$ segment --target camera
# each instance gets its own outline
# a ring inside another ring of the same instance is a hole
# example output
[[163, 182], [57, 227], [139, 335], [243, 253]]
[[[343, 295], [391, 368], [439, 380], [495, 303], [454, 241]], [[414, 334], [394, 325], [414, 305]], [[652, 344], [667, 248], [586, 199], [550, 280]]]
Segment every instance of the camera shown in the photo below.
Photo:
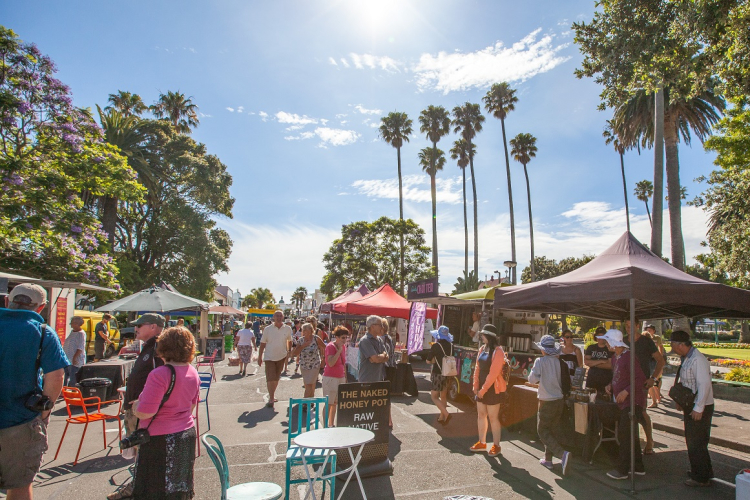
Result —
[[51, 411], [54, 407], [54, 403], [49, 397], [45, 395], [40, 391], [36, 391], [30, 396], [28, 398], [25, 403], [25, 408], [31, 411], [39, 413], [47, 411]]
[[128, 436], [122, 439], [119, 444], [121, 450], [130, 448], [150, 442], [150, 435], [147, 429], [137, 429]]

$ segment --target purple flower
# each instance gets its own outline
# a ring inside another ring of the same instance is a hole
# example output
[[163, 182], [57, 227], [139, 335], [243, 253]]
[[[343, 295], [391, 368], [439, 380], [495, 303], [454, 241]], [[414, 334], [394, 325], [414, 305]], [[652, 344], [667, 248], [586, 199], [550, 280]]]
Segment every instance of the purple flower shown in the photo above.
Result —
[[76, 225], [72, 225], [71, 228], [71, 232], [77, 234], [82, 232], [82, 227]]
[[19, 113], [21, 114], [25, 114], [29, 113], [32, 109], [32, 107], [29, 103], [25, 101], [21, 101], [18, 105], [17, 108]]

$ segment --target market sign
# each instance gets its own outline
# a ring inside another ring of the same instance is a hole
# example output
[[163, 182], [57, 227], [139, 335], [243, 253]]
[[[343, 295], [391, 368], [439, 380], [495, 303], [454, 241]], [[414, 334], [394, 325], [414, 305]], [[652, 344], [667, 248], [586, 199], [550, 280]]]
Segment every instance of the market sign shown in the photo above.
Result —
[[68, 309], [66, 297], [58, 297], [56, 304], [55, 330], [60, 339], [61, 343], [64, 343], [66, 337], [67, 317], [67, 309]]
[[433, 277], [414, 282], [408, 284], [407, 300], [412, 301], [420, 299], [430, 298], [438, 296], [438, 277]]
[[411, 306], [407, 342], [407, 353], [410, 354], [423, 350], [424, 328], [426, 313], [426, 303], [422, 302], [413, 302]]

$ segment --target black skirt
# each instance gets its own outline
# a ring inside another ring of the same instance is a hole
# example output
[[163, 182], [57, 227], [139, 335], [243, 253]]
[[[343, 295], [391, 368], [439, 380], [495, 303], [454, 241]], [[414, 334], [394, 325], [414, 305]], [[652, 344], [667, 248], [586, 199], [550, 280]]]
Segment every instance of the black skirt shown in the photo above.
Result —
[[195, 426], [184, 431], [167, 435], [151, 436], [149, 442], [139, 447], [135, 471], [133, 498], [140, 500], [185, 500], [194, 498], [194, 488], [193, 477], [195, 456], [196, 436]]
[[488, 389], [484, 396], [479, 402], [489, 406], [498, 405], [496, 404], [504, 403], [506, 394], [505, 392], [499, 393], [499, 394], [495, 392], [494, 383], [493, 386]]

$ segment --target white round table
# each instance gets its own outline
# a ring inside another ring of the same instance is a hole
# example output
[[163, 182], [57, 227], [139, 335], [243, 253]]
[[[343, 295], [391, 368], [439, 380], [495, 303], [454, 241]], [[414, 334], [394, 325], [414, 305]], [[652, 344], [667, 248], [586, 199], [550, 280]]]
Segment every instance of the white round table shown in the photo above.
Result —
[[[308, 481], [308, 491], [305, 496], [305, 500], [311, 493], [314, 500], [317, 500], [314, 491], [314, 483], [319, 480], [349, 473], [345, 483], [340, 492], [338, 499], [340, 500], [352, 476], [355, 475], [364, 500], [367, 499], [357, 468], [365, 444], [373, 440], [375, 436], [373, 432], [363, 429], [348, 427], [333, 427], [308, 431], [301, 434], [293, 439], [294, 444], [303, 449], [302, 458]], [[333, 471], [329, 475], [323, 476], [328, 458], [338, 449], [347, 449], [351, 460], [351, 466], [341, 471]], [[312, 478], [305, 459], [304, 449], [329, 449], [324, 462]], [[359, 449], [355, 457], [352, 451], [358, 445]]]

